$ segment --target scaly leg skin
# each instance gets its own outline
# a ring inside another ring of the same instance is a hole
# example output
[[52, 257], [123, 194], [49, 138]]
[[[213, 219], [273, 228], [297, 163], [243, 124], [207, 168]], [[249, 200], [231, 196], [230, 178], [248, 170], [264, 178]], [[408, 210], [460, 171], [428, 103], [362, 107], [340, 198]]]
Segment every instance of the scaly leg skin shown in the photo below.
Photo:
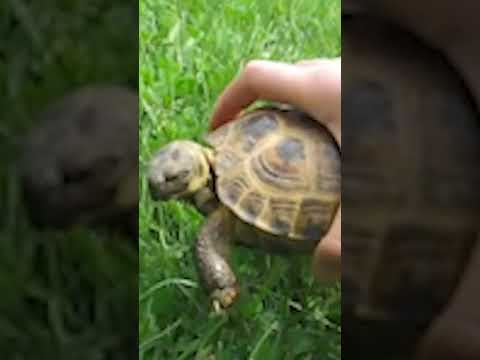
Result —
[[209, 215], [206, 223], [201, 230], [196, 245], [196, 254], [199, 271], [203, 286], [211, 296], [214, 309], [216, 313], [220, 313], [234, 303], [239, 293], [236, 278], [229, 263], [229, 255], [232, 244], [231, 221], [231, 214], [226, 208], [221, 207]]

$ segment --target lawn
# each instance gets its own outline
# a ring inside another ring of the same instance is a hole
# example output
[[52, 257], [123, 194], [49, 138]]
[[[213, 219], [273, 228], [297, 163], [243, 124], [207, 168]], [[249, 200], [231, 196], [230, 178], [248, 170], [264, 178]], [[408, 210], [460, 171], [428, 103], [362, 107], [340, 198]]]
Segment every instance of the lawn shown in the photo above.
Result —
[[46, 104], [78, 86], [94, 83], [112, 83], [136, 87], [138, 78], [137, 7], [128, 0], [117, 1], [113, 6], [110, 1], [58, 0], [36, 1], [1, 1], [0, 42], [0, 292], [0, 347], [3, 359], [130, 359], [137, 354], [137, 277], [138, 261], [137, 252], [126, 240], [86, 229], [77, 229], [67, 232], [50, 230], [41, 232], [30, 224], [21, 198], [16, 166], [20, 140], [36, 123], [38, 113], [43, 110]]
[[140, 0], [140, 131], [139, 135], [140, 157], [140, 219], [139, 238], [140, 260], [139, 289], [139, 327], [140, 335], [139, 354], [141, 359], [229, 359], [340, 359], [341, 319], [340, 284], [326, 288], [314, 282], [310, 272], [309, 258], [284, 258], [238, 248], [234, 252], [234, 266], [245, 291], [237, 306], [224, 316], [214, 316], [210, 311], [207, 298], [200, 288], [193, 260], [193, 244], [203, 219], [195, 210], [178, 203], [157, 204], [149, 199], [144, 176], [149, 159], [160, 146], [176, 138], [201, 139], [207, 128], [208, 120], [217, 97], [249, 59], [260, 58], [294, 62], [306, 58], [340, 56], [340, 0], [268, 0], [219, 2], [204, 0], [169, 1], [163, 0]]

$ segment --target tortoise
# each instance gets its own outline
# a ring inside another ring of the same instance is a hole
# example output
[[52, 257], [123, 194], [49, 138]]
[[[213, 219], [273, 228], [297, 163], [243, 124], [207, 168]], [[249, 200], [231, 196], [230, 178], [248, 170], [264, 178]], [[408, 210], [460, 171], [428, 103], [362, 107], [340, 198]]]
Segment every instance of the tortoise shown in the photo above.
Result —
[[65, 95], [49, 103], [36, 119], [37, 123], [24, 139], [21, 158], [19, 164], [22, 187], [31, 220], [37, 227], [63, 229], [79, 225], [107, 227], [137, 237], [138, 206], [138, 96], [133, 90], [120, 86], [98, 85], [89, 85], [72, 90]]
[[196, 244], [195, 251], [201, 283], [210, 295], [215, 312], [222, 311], [234, 303], [239, 293], [239, 287], [229, 259], [230, 247], [235, 244], [279, 254], [294, 252], [307, 253], [311, 251], [329, 228], [340, 202], [341, 169], [339, 148], [328, 131], [304, 112], [287, 105], [264, 106], [245, 113], [235, 120], [222, 126], [205, 137], [206, 146], [187, 140], [176, 140], [164, 146], [153, 156], [147, 176], [151, 197], [156, 200], [181, 199], [191, 203], [208, 218], [200, 232]]
[[471, 252], [478, 241], [480, 210], [480, 127], [478, 114], [470, 94], [460, 77], [443, 56], [410, 34], [393, 25], [363, 14], [342, 16], [342, 90], [343, 168], [342, 203], [342, 359], [410, 357], [415, 354], [434, 319], [446, 309], [468, 263]]

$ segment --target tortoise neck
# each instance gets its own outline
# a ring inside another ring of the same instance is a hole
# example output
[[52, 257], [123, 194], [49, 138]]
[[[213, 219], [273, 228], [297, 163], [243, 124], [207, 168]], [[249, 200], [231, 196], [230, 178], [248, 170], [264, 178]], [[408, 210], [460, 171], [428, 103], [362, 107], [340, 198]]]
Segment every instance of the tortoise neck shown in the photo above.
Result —
[[216, 189], [215, 183], [216, 177], [213, 168], [214, 155], [212, 150], [205, 148], [204, 153], [206, 159], [208, 163], [208, 178], [205, 186], [203, 187], [193, 195], [192, 200], [194, 205], [202, 214], [207, 215], [213, 212], [219, 207], [220, 203], [215, 191]]
[[196, 193], [194, 195], [192, 199], [194, 205], [202, 214], [207, 215], [211, 213], [216, 210], [219, 206], [219, 201], [213, 189], [213, 182], [210, 178], [206, 187], [201, 189]]

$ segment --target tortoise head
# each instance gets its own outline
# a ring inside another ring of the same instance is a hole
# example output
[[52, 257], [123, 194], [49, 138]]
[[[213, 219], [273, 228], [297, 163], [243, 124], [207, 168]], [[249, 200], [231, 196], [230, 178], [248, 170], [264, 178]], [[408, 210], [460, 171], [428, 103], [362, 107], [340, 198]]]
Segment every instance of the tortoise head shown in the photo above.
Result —
[[206, 151], [203, 147], [191, 141], [180, 140], [172, 142], [163, 147], [156, 153], [151, 161], [149, 171], [147, 175], [150, 193], [154, 200], [187, 199], [192, 197], [207, 186], [210, 178], [210, 167]]

